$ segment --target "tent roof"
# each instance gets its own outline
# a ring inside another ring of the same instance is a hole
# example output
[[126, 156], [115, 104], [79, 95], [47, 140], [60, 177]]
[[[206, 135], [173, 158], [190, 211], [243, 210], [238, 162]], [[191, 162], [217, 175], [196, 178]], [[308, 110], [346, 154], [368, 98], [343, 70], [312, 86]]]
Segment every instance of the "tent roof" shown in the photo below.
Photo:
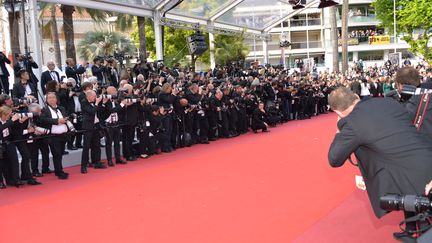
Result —
[[268, 37], [268, 32], [274, 27], [290, 17], [295, 15], [308, 8], [316, 8], [318, 4], [319, 0], [307, 0], [306, 7], [298, 10], [294, 10], [287, 0], [194, 0], [184, 0], [176, 6], [179, 0], [81, 0], [77, 1], [65, 0], [43, 0], [46, 2], [51, 2], [56, 3], [123, 13], [154, 18], [155, 13], [161, 15], [161, 24], [180, 28], [201, 29], [211, 32], [228, 33], [244, 31], [248, 35], [263, 38]]

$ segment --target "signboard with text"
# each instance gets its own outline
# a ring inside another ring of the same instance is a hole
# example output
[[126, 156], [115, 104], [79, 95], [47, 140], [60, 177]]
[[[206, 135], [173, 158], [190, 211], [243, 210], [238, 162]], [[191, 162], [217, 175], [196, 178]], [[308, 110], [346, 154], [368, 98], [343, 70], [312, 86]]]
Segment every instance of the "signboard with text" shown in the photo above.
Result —
[[390, 44], [390, 36], [386, 35], [382, 36], [370, 36], [369, 39], [369, 44], [373, 45], [376, 44]]

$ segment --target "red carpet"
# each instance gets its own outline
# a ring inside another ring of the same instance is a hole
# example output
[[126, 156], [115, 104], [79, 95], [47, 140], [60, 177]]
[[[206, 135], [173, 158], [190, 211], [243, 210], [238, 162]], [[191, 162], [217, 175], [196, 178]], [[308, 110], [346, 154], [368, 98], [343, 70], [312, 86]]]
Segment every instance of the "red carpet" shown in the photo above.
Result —
[[[380, 239], [382, 232], [370, 230], [376, 228], [372, 217], [363, 211], [369, 210], [366, 199], [355, 197], [354, 175], [358, 169], [348, 165], [338, 169], [331, 169], [327, 161], [327, 151], [336, 128], [336, 116], [332, 114], [304, 121], [294, 121], [278, 127], [265, 134], [250, 134], [227, 140], [221, 140], [208, 145], [198, 145], [166, 154], [104, 170], [91, 169], [87, 175], [80, 175], [77, 167], [65, 169], [72, 174], [69, 180], [61, 181], [50, 175], [41, 179], [44, 185], [35, 187], [11, 188], [0, 191], [0, 225], [2, 242], [137, 242], [238, 243], [284, 243], [296, 240], [300, 242], [318, 242], [318, 238], [323, 236], [316, 227], [325, 229], [328, 234], [336, 237], [345, 234], [344, 228], [354, 236], [361, 237], [367, 234], [375, 235], [374, 239]], [[358, 224], [362, 227], [372, 224], [365, 233], [338, 218], [346, 220], [348, 216], [360, 217], [365, 223]], [[334, 213], [342, 206], [342, 215]], [[348, 205], [343, 204], [344, 200], [353, 201]], [[327, 242], [349, 242], [335, 240]]]

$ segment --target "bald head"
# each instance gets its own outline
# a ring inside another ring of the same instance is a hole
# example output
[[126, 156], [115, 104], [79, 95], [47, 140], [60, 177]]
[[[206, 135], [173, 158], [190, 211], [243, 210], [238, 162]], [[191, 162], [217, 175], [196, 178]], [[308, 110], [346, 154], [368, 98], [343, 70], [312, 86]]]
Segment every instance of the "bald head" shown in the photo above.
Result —
[[87, 100], [91, 103], [95, 101], [96, 97], [96, 93], [92, 90], [89, 90], [85, 91], [85, 92]]
[[125, 84], [123, 87], [123, 88], [128, 90], [128, 94], [132, 94], [133, 86], [130, 84]]
[[112, 95], [118, 94], [117, 93], [117, 89], [115, 87], [111, 86], [107, 87], [107, 91], [106, 89], [107, 94]]

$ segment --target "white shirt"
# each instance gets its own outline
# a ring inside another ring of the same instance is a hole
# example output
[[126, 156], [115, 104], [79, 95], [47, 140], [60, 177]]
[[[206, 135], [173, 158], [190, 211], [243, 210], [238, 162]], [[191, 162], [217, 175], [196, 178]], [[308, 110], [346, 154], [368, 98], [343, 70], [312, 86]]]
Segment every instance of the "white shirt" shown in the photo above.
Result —
[[[117, 112], [113, 112], [115, 113], [111, 113], [111, 114], [105, 121], [110, 124], [115, 123], [117, 123], [119, 120]], [[114, 108], [116, 107], [116, 106], [114, 101], [111, 101], [113, 109]]]
[[362, 82], [361, 85], [361, 91], [360, 96], [368, 96], [370, 95], [369, 86], [370, 88], [369, 84]]
[[28, 96], [32, 94], [32, 92], [29, 84], [28, 83], [24, 85], [25, 91], [25, 96]]
[[[52, 125], [51, 132], [53, 134], [62, 134], [67, 132], [68, 130], [66, 124], [61, 124], [57, 125]], [[54, 119], [58, 119], [63, 118], [63, 116], [59, 109], [53, 109], [52, 107], [48, 106], [51, 113], [52, 118]]]
[[[95, 124], [99, 123], [99, 120], [97, 116], [97, 112], [95, 115], [94, 125]], [[96, 105], [92, 103], [91, 105], [94, 107]]]
[[75, 106], [75, 111], [73, 112], [79, 112], [83, 111], [81, 109], [81, 105], [79, 99], [79, 97], [77, 96], [73, 96], [74, 104], [75, 104], [74, 108]]
[[55, 72], [56, 71], [49, 71], [50, 73], [51, 78], [52, 76], [52, 80], [59, 81]]

